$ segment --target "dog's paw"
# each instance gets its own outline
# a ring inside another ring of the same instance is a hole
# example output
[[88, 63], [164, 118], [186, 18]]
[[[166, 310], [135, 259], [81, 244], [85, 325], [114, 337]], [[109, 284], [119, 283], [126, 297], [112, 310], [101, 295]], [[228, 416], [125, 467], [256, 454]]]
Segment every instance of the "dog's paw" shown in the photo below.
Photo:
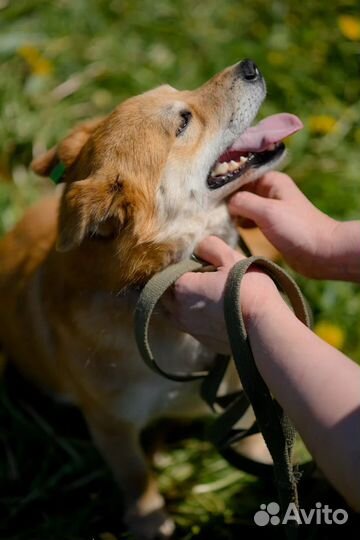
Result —
[[174, 523], [165, 511], [161, 509], [157, 509], [146, 515], [140, 515], [137, 513], [129, 513], [125, 520], [130, 532], [133, 534], [136, 540], [163, 540], [170, 539], [174, 533], [175, 527]]

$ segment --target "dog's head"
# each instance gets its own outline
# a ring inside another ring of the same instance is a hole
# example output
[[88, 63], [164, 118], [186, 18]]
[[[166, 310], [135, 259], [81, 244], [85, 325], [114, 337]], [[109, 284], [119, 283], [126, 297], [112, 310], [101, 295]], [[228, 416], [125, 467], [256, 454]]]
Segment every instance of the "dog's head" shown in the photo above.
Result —
[[169, 86], [162, 86], [125, 101], [107, 117], [81, 125], [56, 147], [33, 162], [33, 170], [47, 176], [58, 162], [62, 161], [66, 167], [65, 188], [62, 197], [59, 216], [58, 249], [64, 251], [97, 246], [101, 243], [112, 246], [112, 252], [123, 255], [132, 271], [125, 282], [138, 282], [169, 262], [184, 255], [185, 244], [190, 252], [204, 234], [210, 233], [209, 224], [211, 213], [232, 192], [277, 164], [284, 154], [283, 138], [301, 127], [301, 122], [291, 115], [278, 115], [264, 121], [257, 127], [248, 129], [257, 113], [266, 93], [264, 79], [253, 62], [246, 60], [224, 70], [195, 91], [178, 91]]

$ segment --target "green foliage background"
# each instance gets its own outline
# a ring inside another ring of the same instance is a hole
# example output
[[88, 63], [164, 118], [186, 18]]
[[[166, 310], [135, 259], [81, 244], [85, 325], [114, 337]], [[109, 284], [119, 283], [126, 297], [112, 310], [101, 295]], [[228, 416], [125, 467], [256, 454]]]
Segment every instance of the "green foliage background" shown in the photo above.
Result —
[[[250, 57], [258, 63], [267, 81], [268, 95], [260, 116], [282, 111], [294, 112], [304, 121], [305, 129], [289, 141], [291, 157], [287, 170], [316, 205], [338, 219], [358, 219], [360, 214], [359, 169], [360, 121], [360, 37], [355, 34], [360, 9], [357, 0], [305, 0], [298, 2], [279, 0], [209, 0], [205, 2], [185, 0], [59, 0], [55, 2], [43, 0], [0, 0], [0, 235], [11, 227], [30, 203], [53, 187], [48, 180], [36, 178], [27, 168], [31, 158], [59, 140], [77, 121], [107, 112], [122, 99], [165, 82], [179, 88], [194, 88], [218, 71], [244, 57]], [[360, 288], [350, 284], [301, 281], [314, 311], [316, 321], [323, 320], [335, 323], [345, 334], [344, 351], [360, 361], [359, 323], [360, 319]], [[197, 468], [190, 459], [195, 441], [188, 446], [170, 453], [167, 458], [177, 472], [182, 471], [186, 478], [195, 474]], [[199, 498], [205, 506], [204, 514], [236, 515], [221, 491], [222, 496], [207, 500], [207, 495]], [[223, 477], [223, 465], [210, 453], [207, 458]], [[173, 488], [170, 474], [162, 477], [168, 495]], [[203, 518], [190, 513], [190, 523], [200, 523]], [[60, 538], [78, 538], [75, 525], [74, 531]], [[19, 419], [19, 411], [8, 404], [8, 410]], [[38, 530], [35, 536], [12, 536], [12, 538], [40, 538]], [[340, 22], [344, 16], [350, 16], [346, 26]], [[180, 506], [190, 502], [180, 497]], [[180, 467], [180, 462], [187, 462], [188, 468]], [[199, 534], [195, 527], [189, 536]], [[51, 537], [58, 538], [50, 526]], [[198, 482], [213, 482], [208, 477]], [[351, 20], [355, 25], [355, 32], [351, 30]]]

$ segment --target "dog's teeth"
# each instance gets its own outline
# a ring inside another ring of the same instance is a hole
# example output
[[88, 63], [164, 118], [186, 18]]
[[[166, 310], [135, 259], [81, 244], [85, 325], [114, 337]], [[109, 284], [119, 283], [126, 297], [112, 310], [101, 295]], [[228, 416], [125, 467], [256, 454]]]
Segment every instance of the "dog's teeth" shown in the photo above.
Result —
[[232, 172], [239, 168], [239, 163], [233, 160], [231, 160], [228, 164], [228, 170], [229, 168], [230, 172]]
[[217, 163], [217, 164], [212, 171], [211, 174], [212, 177], [220, 176], [224, 176], [229, 173], [233, 172], [239, 169], [248, 161], [248, 157], [244, 156], [240, 156], [238, 161], [230, 160], [232, 161], [227, 162]]
[[218, 163], [215, 168], [213, 172], [213, 175], [216, 176], [220, 176], [225, 175], [228, 171], [228, 164], [225, 162], [221, 163]]

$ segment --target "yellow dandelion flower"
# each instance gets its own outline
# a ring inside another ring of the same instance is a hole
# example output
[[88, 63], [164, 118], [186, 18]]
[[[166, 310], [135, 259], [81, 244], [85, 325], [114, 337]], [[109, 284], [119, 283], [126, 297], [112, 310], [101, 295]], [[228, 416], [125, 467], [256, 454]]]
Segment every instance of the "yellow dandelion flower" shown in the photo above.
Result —
[[310, 117], [309, 122], [309, 128], [311, 132], [316, 134], [325, 135], [334, 131], [335, 131], [335, 128], [337, 120], [333, 117], [329, 115], [319, 115]]
[[18, 53], [27, 63], [32, 73], [39, 76], [47, 76], [51, 74], [53, 70], [53, 65], [48, 59], [44, 57], [41, 53], [35, 46], [31, 45], [25, 45], [19, 48]]
[[360, 40], [360, 18], [352, 16], [345, 15], [338, 17], [338, 25], [343, 35], [347, 38], [353, 41]]
[[18, 50], [18, 54], [28, 62], [29, 64], [36, 61], [38, 58], [40, 53], [39, 52], [37, 48], [32, 45], [22, 45]]
[[318, 336], [331, 345], [339, 350], [343, 347], [345, 340], [345, 334], [343, 330], [338, 326], [330, 322], [326, 321], [320, 321], [314, 326], [314, 331]]
[[41, 56], [33, 66], [32, 72], [36, 75], [43, 76], [47, 76], [51, 74], [53, 71], [53, 66], [51, 62], [47, 59]]

